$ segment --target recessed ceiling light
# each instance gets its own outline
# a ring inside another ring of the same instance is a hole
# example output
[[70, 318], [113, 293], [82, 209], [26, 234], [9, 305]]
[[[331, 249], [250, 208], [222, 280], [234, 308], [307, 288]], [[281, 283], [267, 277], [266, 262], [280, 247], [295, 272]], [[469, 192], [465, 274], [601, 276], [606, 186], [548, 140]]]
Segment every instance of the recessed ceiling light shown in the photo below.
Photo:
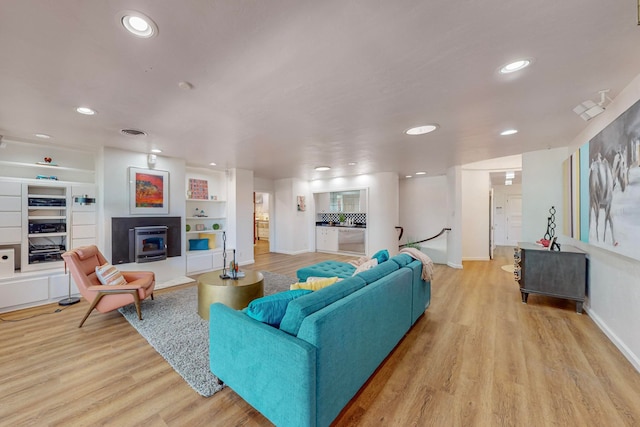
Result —
[[42, 139], [50, 139], [51, 137], [50, 135], [41, 133], [36, 133], [35, 136]]
[[85, 115], [95, 115], [96, 113], [96, 111], [88, 107], [86, 107], [80, 106], [82, 107], [77, 107], [76, 110], [79, 113]]
[[332, 169], [328, 166], [319, 166], [314, 168], [316, 169], [314, 170], [319, 171], [326, 171]]
[[512, 180], [505, 180], [505, 185], [510, 186], [508, 185], [512, 185]]
[[144, 38], [150, 38], [155, 36], [158, 32], [157, 25], [148, 16], [136, 11], [125, 11], [121, 13], [120, 22], [126, 30], [137, 37]]
[[216, 163], [214, 162], [212, 162], [208, 165], [212, 166], [216, 166]]
[[508, 129], [503, 131], [499, 134], [502, 136], [506, 136], [511, 135], [518, 133], [518, 130], [516, 129]]
[[406, 175], [405, 178], [412, 178], [412, 175]]
[[429, 125], [424, 125], [412, 128], [409, 129], [405, 131], [406, 134], [411, 135], [420, 135], [429, 133], [434, 131], [440, 127], [436, 124], [427, 124]]
[[350, 166], [354, 166], [358, 163], [354, 162], [349, 162], [348, 165]]
[[189, 90], [193, 89], [193, 84], [190, 83], [186, 81], [181, 81], [178, 83], [178, 87], [184, 90]]
[[523, 69], [530, 65], [532, 61], [529, 59], [522, 59], [510, 63], [505, 65], [500, 68], [500, 73], [505, 74], [506, 74], [518, 71]]
[[416, 172], [415, 175], [424, 175], [427, 173], [423, 171], [420, 172]]
[[162, 153], [162, 150], [160, 149], [155, 148], [150, 150], [152, 153]]

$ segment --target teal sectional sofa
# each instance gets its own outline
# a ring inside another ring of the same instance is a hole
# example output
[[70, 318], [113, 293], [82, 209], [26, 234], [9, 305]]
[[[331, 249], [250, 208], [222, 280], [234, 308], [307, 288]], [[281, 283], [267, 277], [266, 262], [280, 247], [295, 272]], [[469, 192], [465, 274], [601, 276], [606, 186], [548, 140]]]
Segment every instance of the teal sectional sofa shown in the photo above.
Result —
[[210, 369], [216, 376], [277, 426], [329, 426], [430, 304], [430, 283], [421, 279], [422, 264], [405, 254], [400, 254], [371, 269], [347, 278], [333, 285], [300, 297], [289, 302], [279, 328], [255, 320], [242, 311], [237, 311], [218, 303], [210, 306]]

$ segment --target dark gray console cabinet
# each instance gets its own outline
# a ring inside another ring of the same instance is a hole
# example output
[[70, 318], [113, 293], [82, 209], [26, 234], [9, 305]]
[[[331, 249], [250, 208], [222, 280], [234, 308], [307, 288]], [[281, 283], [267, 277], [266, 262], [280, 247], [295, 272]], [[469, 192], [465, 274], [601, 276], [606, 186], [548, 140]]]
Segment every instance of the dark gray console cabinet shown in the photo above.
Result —
[[531, 243], [520, 243], [514, 252], [515, 278], [519, 284], [523, 303], [527, 303], [528, 295], [532, 293], [567, 299], [576, 300], [576, 311], [582, 314], [582, 306], [585, 298], [587, 275], [587, 260], [586, 253], [574, 247], [566, 245], [561, 245], [561, 251], [550, 251], [546, 248]]

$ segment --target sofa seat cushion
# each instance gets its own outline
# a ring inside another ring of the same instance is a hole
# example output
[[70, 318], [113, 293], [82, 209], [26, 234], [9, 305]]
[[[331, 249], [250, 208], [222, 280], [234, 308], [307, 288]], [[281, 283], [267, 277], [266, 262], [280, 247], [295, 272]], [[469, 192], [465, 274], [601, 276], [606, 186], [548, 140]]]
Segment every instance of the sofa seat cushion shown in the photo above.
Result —
[[337, 277], [345, 279], [352, 276], [355, 270], [355, 267], [347, 263], [335, 261], [326, 261], [302, 268], [297, 271], [297, 276], [300, 282], [306, 281], [308, 277], [314, 276], [317, 277]]
[[282, 319], [290, 302], [311, 292], [310, 290], [298, 289], [277, 293], [253, 300], [248, 306], [245, 312], [248, 316], [256, 320], [274, 327], [279, 327]]
[[353, 277], [360, 277], [365, 281], [367, 285], [372, 283], [397, 270], [400, 268], [397, 263], [389, 260], [382, 263], [377, 266], [357, 274]]
[[280, 325], [280, 329], [292, 335], [296, 336], [303, 320], [309, 315], [343, 298], [364, 287], [366, 283], [363, 279], [358, 276], [353, 276], [329, 286], [307, 295], [305, 295], [290, 302]]

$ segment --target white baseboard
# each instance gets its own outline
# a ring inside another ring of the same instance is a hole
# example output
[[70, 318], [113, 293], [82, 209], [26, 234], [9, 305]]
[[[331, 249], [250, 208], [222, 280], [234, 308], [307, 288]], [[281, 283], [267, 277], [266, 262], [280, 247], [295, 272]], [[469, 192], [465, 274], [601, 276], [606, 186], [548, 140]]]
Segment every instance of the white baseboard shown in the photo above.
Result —
[[463, 257], [462, 261], [490, 261], [490, 258], [488, 257]]
[[303, 249], [305, 250], [294, 251], [290, 251], [276, 250], [272, 252], [279, 253], [289, 255], [298, 255], [307, 253], [311, 252], [307, 249]]
[[461, 264], [456, 264], [448, 261], [446, 265], [452, 268], [461, 269], [463, 269], [463, 265]]
[[604, 321], [594, 312], [590, 308], [585, 306], [584, 309], [597, 326], [601, 329], [610, 340], [620, 351], [634, 367], [640, 373], [640, 358], [631, 351], [617, 336], [614, 332], [610, 330]]

